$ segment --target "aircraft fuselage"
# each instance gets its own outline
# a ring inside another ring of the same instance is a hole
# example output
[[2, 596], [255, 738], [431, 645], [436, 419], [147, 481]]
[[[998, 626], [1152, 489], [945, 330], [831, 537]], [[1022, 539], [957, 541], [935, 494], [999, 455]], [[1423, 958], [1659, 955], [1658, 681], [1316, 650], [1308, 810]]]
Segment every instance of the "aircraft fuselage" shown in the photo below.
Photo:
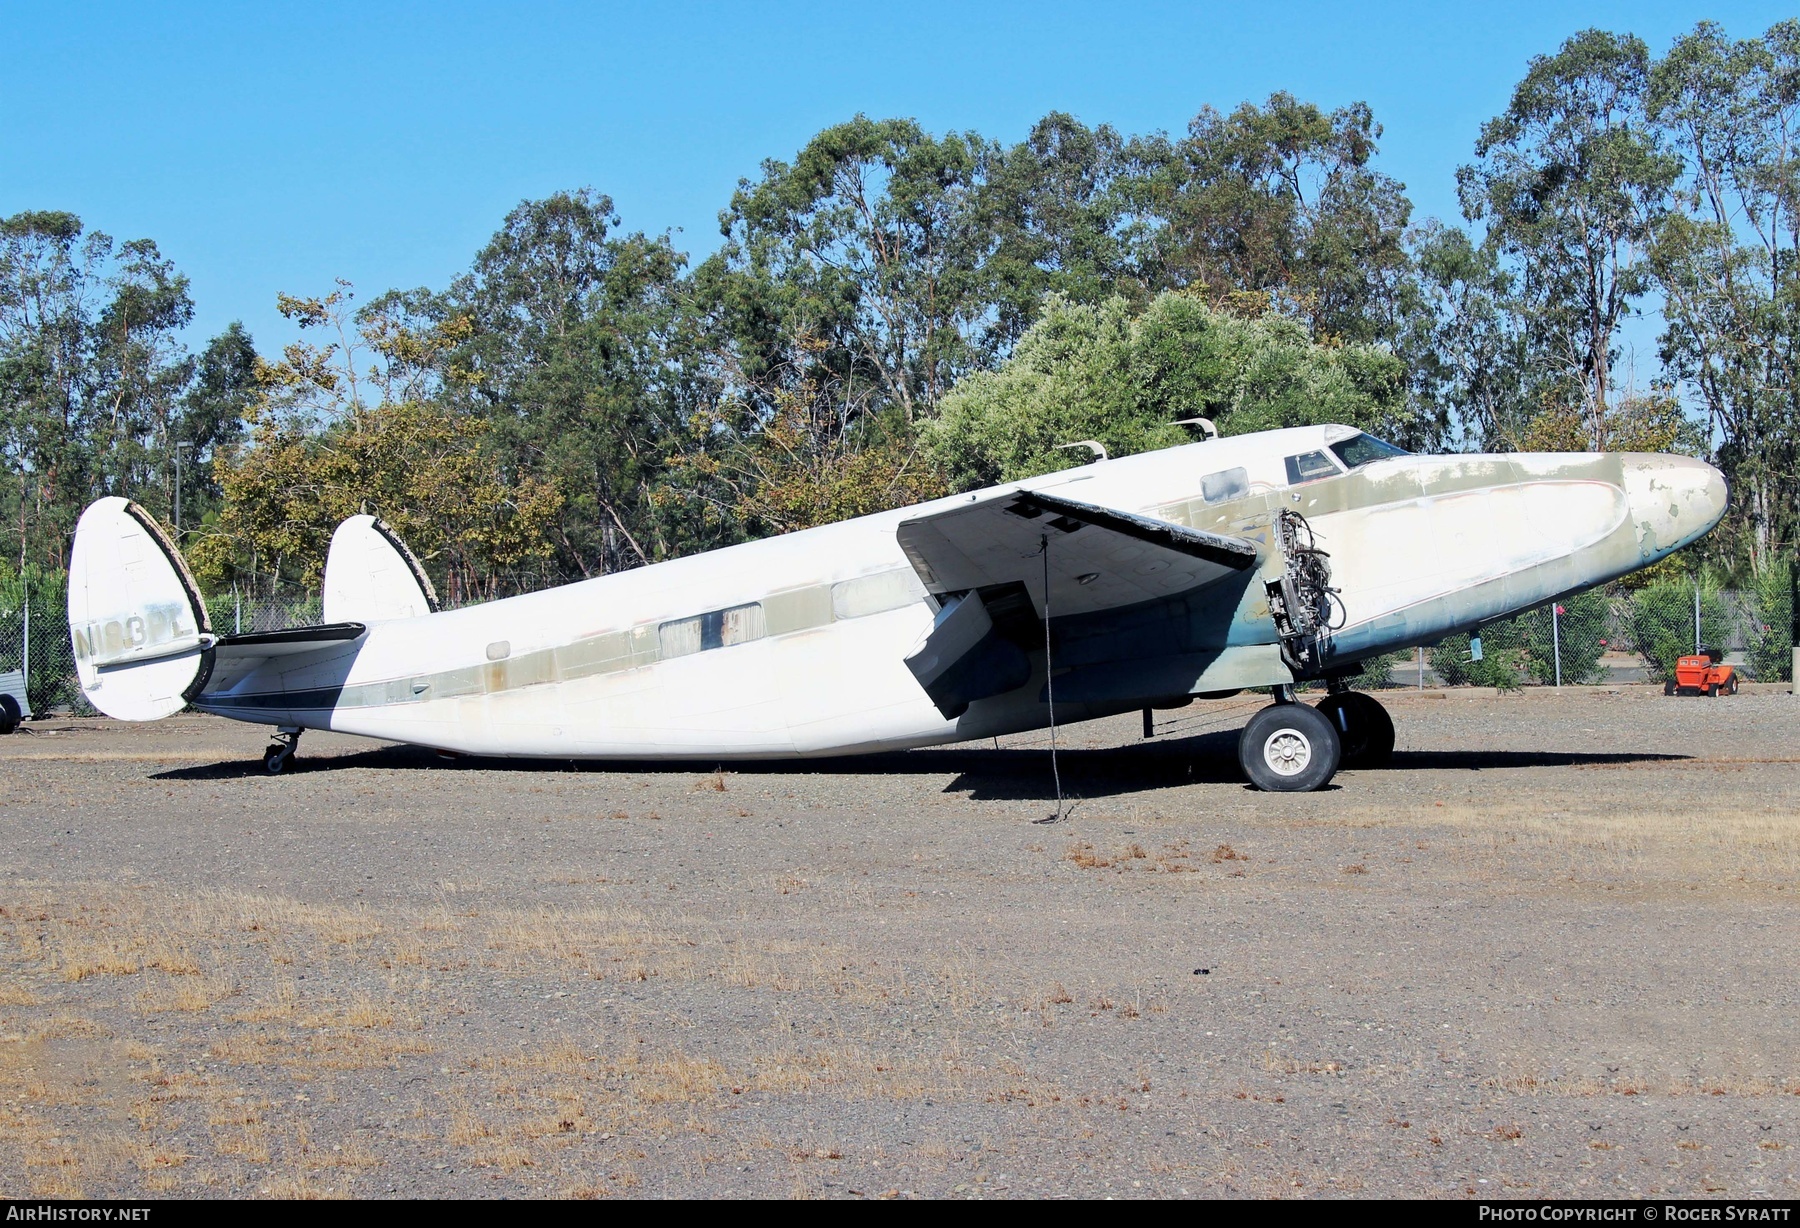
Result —
[[[897, 536], [903, 522], [991, 496], [980, 491], [467, 608], [372, 624], [353, 644], [216, 671], [193, 707], [257, 724], [326, 729], [474, 754], [597, 759], [729, 759], [836, 755], [944, 743], [1041, 727], [1048, 722], [1042, 588], [1027, 580], [1007, 630], [1031, 663], [1025, 682], [946, 717], [904, 662], [941, 613]], [[1088, 465], [1008, 485], [1256, 543], [1256, 565], [1207, 587], [1100, 613], [1048, 614], [1057, 722], [1077, 721], [1198, 694], [1296, 682], [1270, 611], [1270, 586], [1287, 564], [1275, 536], [1279, 512], [1299, 512], [1326, 553], [1341, 613], [1308, 673], [1320, 677], [1378, 653], [1427, 643], [1637, 570], [1702, 535], [1724, 512], [1724, 483], [1710, 466], [1684, 458], [1639, 454], [1397, 455], [1351, 468], [1328, 449], [1327, 428], [1312, 427], [1222, 439]], [[1128, 549], [1113, 564], [1129, 570]]]

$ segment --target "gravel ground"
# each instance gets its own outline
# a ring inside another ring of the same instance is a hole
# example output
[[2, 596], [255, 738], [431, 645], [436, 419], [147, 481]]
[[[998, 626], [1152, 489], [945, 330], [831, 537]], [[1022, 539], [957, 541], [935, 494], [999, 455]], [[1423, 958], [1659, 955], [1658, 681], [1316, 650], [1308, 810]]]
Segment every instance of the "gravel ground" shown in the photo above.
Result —
[[1043, 736], [870, 759], [713, 772], [455, 760], [354, 739], [307, 734], [295, 775], [261, 775], [262, 730], [197, 716], [139, 728], [100, 720], [47, 722], [0, 742], [0, 1193], [108, 1196], [1091, 1196], [1270, 1195], [1571, 1196], [1800, 1195], [1800, 1038], [1795, 1019], [1800, 701], [1774, 688], [1711, 701], [1627, 687], [1513, 694], [1387, 692], [1401, 747], [1389, 770], [1345, 773], [1318, 795], [1259, 795], [1238, 781], [1233, 748], [1251, 696], [1162, 714], [1148, 743], [1135, 716], [1061, 731], [1068, 816], [1055, 825]]

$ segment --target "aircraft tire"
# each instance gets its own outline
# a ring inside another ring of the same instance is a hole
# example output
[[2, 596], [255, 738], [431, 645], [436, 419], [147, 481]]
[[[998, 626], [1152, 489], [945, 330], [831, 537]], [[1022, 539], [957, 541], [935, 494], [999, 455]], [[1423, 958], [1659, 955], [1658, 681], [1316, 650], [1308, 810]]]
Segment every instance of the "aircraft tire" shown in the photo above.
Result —
[[1298, 703], [1276, 703], [1259, 711], [1250, 719], [1239, 737], [1239, 764], [1251, 784], [1262, 791], [1279, 792], [1313, 791], [1325, 787], [1337, 770], [1341, 753], [1340, 741], [1331, 720], [1314, 708]]
[[1341, 748], [1340, 768], [1356, 769], [1386, 767], [1391, 760], [1396, 734], [1392, 720], [1384, 706], [1367, 694], [1358, 691], [1327, 696], [1316, 705], [1338, 731]]
[[289, 747], [278, 745], [271, 745], [266, 749], [263, 762], [266, 771], [270, 776], [283, 774], [291, 765], [292, 751]]
[[22, 712], [16, 699], [10, 694], [0, 694], [0, 735], [9, 735], [19, 727], [22, 719]]

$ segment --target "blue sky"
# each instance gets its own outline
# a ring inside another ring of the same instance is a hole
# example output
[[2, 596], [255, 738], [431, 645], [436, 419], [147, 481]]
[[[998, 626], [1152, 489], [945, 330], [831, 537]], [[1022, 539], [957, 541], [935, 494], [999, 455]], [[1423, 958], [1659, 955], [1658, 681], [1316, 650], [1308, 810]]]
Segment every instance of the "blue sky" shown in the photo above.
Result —
[[1791, 5], [1740, 3], [1725, 9], [1654, 3], [1368, 4], [808, 4], [359, 4], [253, 5], [39, 4], [0, 5], [0, 211], [64, 208], [118, 238], [152, 237], [193, 281], [194, 344], [241, 318], [266, 350], [292, 337], [272, 307], [276, 291], [313, 292], [344, 276], [366, 297], [389, 287], [441, 286], [462, 269], [515, 202], [586, 184], [612, 195], [628, 229], [677, 229], [676, 246], [701, 255], [717, 246], [716, 213], [765, 157], [788, 158], [814, 131], [855, 114], [914, 116], [931, 130], [969, 129], [1012, 142], [1052, 108], [1129, 131], [1179, 130], [1203, 104], [1225, 109], [1282, 88], [1327, 107], [1365, 99], [1386, 129], [1378, 165], [1407, 184], [1420, 216], [1455, 217], [1454, 167], [1470, 158], [1477, 126], [1504, 106], [1527, 61], [1586, 25], [1639, 33], [1657, 52], [1703, 17], [1744, 38], [1791, 14]]

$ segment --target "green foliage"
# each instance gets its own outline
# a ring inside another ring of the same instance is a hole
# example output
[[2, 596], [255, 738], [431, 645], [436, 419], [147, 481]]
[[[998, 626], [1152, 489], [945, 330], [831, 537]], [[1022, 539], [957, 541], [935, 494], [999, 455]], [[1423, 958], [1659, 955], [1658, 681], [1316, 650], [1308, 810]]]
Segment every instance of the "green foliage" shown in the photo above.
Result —
[[[1630, 594], [1631, 632], [1635, 646], [1653, 680], [1663, 682], [1673, 679], [1677, 658], [1695, 651], [1695, 584], [1691, 578], [1676, 578], [1650, 584]], [[1725, 630], [1726, 610], [1718, 590], [1702, 583], [1700, 587], [1700, 643], [1718, 645]]]
[[1490, 687], [1502, 690], [1518, 690], [1528, 669], [1527, 650], [1522, 634], [1514, 621], [1505, 620], [1484, 626], [1481, 631], [1483, 654], [1481, 660], [1474, 660], [1472, 654], [1472, 637], [1466, 633], [1447, 637], [1431, 650], [1430, 667], [1446, 684]]
[[1552, 606], [1540, 607], [1510, 620], [1521, 647], [1525, 650], [1524, 664], [1531, 677], [1540, 684], [1555, 684], [1559, 658], [1562, 684], [1579, 685], [1597, 681], [1601, 674], [1600, 659], [1606, 648], [1609, 603], [1601, 593], [1591, 592], [1567, 598], [1559, 603], [1565, 614], [1553, 624]]
[[1793, 616], [1792, 563], [1783, 559], [1756, 577], [1747, 659], [1750, 674], [1758, 681], [1792, 681]]
[[1415, 658], [1412, 650], [1401, 650], [1369, 658], [1360, 663], [1360, 669], [1353, 681], [1354, 688], [1360, 690], [1387, 689], [1405, 685], [1391, 681], [1390, 674], [1395, 666], [1411, 663]]
[[1538, 353], [1533, 364], [1545, 402], [1576, 406], [1587, 421], [1586, 448], [1608, 447], [1608, 417], [1615, 394], [1612, 370], [1620, 323], [1653, 284], [1647, 248], [1679, 169], [1679, 158], [1662, 150], [1644, 112], [1651, 62], [1642, 40], [1591, 29], [1576, 34], [1553, 56], [1535, 56], [1504, 113], [1484, 125], [1475, 148], [1480, 161], [1458, 171], [1460, 201], [1469, 220], [1484, 222], [1490, 245], [1524, 272], [1516, 291]]
[[1214, 309], [1194, 294], [1163, 293], [1139, 315], [1123, 297], [1089, 307], [1054, 298], [998, 371], [973, 374], [946, 399], [941, 415], [924, 429], [927, 445], [956, 488], [968, 489], [1086, 463], [1092, 454], [1057, 445], [1092, 438], [1117, 456], [1190, 441], [1176, 419], [1209, 416], [1225, 435], [1319, 422], [1341, 422], [1381, 432], [1404, 424], [1403, 381], [1399, 362], [1386, 351], [1362, 346], [1322, 347], [1310, 341], [1302, 325], [1274, 314], [1246, 320]]
[[1800, 232], [1792, 223], [1800, 204], [1800, 159], [1793, 136], [1800, 100], [1800, 19], [1777, 23], [1762, 38], [1732, 42], [1715, 23], [1701, 22], [1650, 71], [1649, 115], [1683, 155], [1683, 176], [1658, 227], [1651, 260], [1663, 293], [1662, 357], [1669, 375], [1690, 390], [1720, 439], [1716, 457], [1734, 491], [1726, 535], [1759, 574], [1800, 541], [1800, 383], [1791, 374], [1800, 362]]

